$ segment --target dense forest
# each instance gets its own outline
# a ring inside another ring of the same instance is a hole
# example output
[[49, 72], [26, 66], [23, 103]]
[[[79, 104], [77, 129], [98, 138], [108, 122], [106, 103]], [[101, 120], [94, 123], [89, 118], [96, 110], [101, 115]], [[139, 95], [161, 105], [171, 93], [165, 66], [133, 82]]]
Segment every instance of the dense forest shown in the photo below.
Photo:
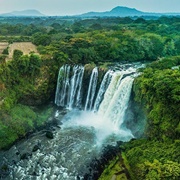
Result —
[[[131, 176], [131, 179], [179, 179], [180, 175], [180, 78], [180, 17], [161, 17], [157, 19], [131, 18], [96, 18], [90, 19], [50, 17], [36, 18], [23, 18], [0, 18], [0, 42], [8, 42], [8, 46], [0, 55], [0, 149], [5, 149], [9, 147], [17, 140], [23, 137], [28, 133], [45, 124], [53, 111], [52, 105], [48, 105], [54, 98], [58, 72], [60, 66], [64, 64], [95, 64], [100, 67], [104, 68], [117, 63], [124, 63], [139, 62], [147, 64], [146, 68], [139, 69], [140, 74], [135, 80], [133, 87], [133, 98], [136, 104], [141, 107], [146, 115], [147, 120], [144, 134], [142, 138], [125, 143], [119, 147]], [[28, 55], [24, 55], [22, 51], [14, 49], [12, 61], [8, 59], [9, 47], [13, 42], [31, 42], [37, 46], [38, 54], [33, 52]], [[108, 180], [108, 173], [106, 177]]]

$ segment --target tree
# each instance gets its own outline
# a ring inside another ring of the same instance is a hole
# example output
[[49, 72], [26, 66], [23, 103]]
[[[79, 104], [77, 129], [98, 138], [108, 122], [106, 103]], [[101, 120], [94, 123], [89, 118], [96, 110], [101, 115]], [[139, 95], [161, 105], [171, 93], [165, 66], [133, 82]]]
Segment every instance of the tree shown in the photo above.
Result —
[[33, 43], [36, 45], [41, 45], [46, 46], [50, 44], [51, 42], [51, 36], [47, 34], [37, 33], [35, 33], [32, 38], [33, 39]]
[[29, 71], [30, 71], [32, 76], [37, 75], [38, 75], [40, 71], [41, 63], [42, 62], [39, 56], [34, 54], [31, 54], [29, 58]]
[[15, 49], [13, 53], [13, 60], [17, 61], [23, 54], [23, 52], [19, 50]]

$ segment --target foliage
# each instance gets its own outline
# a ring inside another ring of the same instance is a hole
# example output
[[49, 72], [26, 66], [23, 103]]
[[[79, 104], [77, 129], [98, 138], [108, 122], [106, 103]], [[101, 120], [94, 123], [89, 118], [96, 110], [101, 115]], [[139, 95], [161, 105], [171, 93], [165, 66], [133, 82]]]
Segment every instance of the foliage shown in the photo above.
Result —
[[[52, 109], [39, 111], [24, 105], [41, 105], [50, 100], [54, 93], [57, 79], [58, 69], [63, 64], [69, 63], [90, 64], [86, 66], [86, 72], [96, 64], [110, 64], [115, 62], [154, 61], [145, 68], [134, 82], [134, 94], [135, 100], [143, 106], [147, 116], [147, 122], [145, 133], [148, 140], [135, 140], [124, 145], [124, 158], [129, 166], [129, 171], [132, 172], [132, 176], [139, 180], [150, 179], [179, 179], [180, 174], [179, 169], [180, 146], [179, 142], [180, 132], [180, 73], [179, 69], [180, 61], [180, 40], [179, 17], [166, 17], [143, 19], [145, 18], [131, 18], [127, 17], [123, 18], [100, 18], [86, 19], [67, 17], [53, 17], [33, 18], [29, 17], [9, 18], [0, 18], [0, 41], [5, 41], [11, 43], [17, 41], [30, 41], [37, 45], [41, 56], [33, 54], [24, 56], [21, 51], [15, 50], [13, 60], [6, 62], [6, 58], [7, 50], [3, 51], [4, 55], [0, 55], [0, 149], [6, 147], [19, 138], [25, 135], [28, 131], [32, 131], [34, 127], [43, 125]], [[111, 175], [113, 167], [107, 168]]]
[[130, 169], [133, 173], [132, 178], [140, 180], [163, 179], [179, 179], [180, 175], [180, 143], [179, 139], [180, 135], [180, 75], [179, 67], [180, 63], [180, 57], [178, 56], [161, 59], [150, 64], [142, 71], [140, 76], [137, 78], [135, 80], [134, 86], [135, 100], [141, 104], [145, 111], [147, 115], [147, 123], [145, 131], [146, 139], [130, 141], [121, 147], [124, 151], [125, 156], [130, 166]]
[[117, 158], [113, 158], [115, 159], [111, 161], [110, 160], [109, 165], [107, 165], [105, 169], [101, 175], [99, 179], [100, 180], [109, 180], [113, 178], [113, 176], [117, 176], [116, 177], [117, 180], [122, 180], [120, 179], [126, 180], [127, 178], [125, 172], [124, 174], [124, 169], [118, 157], [115, 157]]
[[13, 53], [13, 58], [15, 61], [19, 59], [23, 54], [23, 52], [19, 50], [17, 50], [15, 49]]
[[2, 23], [0, 25], [0, 40], [12, 42], [15, 41], [30, 41], [39, 46], [40, 52], [47, 55], [58, 53], [63, 53], [67, 55], [69, 59], [73, 62], [85, 64], [94, 61], [98, 62], [111, 61], [142, 61], [146, 60], [153, 61], [162, 57], [178, 55], [180, 53], [179, 46], [180, 44], [179, 17], [161, 17], [158, 19], [151, 19], [147, 20], [142, 18], [132, 19], [128, 17], [122, 18], [104, 18], [82, 19], [74, 18], [69, 19], [68, 17], [34, 18], [22, 18], [0, 19]]
[[42, 126], [47, 120], [52, 111], [52, 109], [45, 111], [38, 112], [29, 107], [24, 105], [32, 105], [34, 106], [41, 105], [50, 100], [54, 93], [56, 85], [56, 80], [58, 69], [65, 60], [66, 56], [62, 54], [50, 60], [48, 59], [42, 59], [41, 57], [34, 54], [26, 55], [22, 55], [22, 52], [16, 49], [12, 61], [4, 62], [0, 64], [0, 149], [5, 148], [12, 144], [18, 139], [24, 136], [27, 132], [31, 132], [36, 127]]
[[6, 55], [0, 55], [0, 64], [5, 63]]
[[[134, 89], [136, 101], [143, 103], [146, 111], [148, 115], [148, 119], [146, 131], [146, 135], [150, 138], [162, 139], [171, 138], [175, 139], [180, 136], [179, 132], [179, 128], [180, 119], [179, 121], [180, 113], [180, 71], [174, 68], [170, 69], [169, 68], [176, 66], [180, 64], [180, 57], [174, 57], [170, 58], [166, 58], [162, 60], [155, 62], [150, 65], [143, 71], [142, 75], [135, 80]], [[171, 130], [174, 129], [174, 131]]]
[[45, 122], [52, 113], [52, 108], [48, 107], [48, 109], [44, 109], [38, 112], [27, 106], [19, 104], [18, 104], [13, 107], [10, 112], [6, 113], [2, 111], [0, 111], [1, 112], [0, 123], [0, 149], [5, 148], [6, 148], [16, 141], [18, 139], [26, 135], [27, 132], [30, 132], [35, 129], [34, 128], [44, 124]]
[[45, 46], [50, 44], [51, 40], [50, 36], [46, 34], [40, 33], [35, 33], [32, 38], [32, 42], [36, 45], [44, 45]]
[[178, 179], [180, 176], [180, 155], [179, 146], [180, 141], [176, 140], [173, 142], [168, 141], [164, 142], [155, 141], [143, 140], [134, 140], [136, 141], [131, 141], [123, 145], [124, 153], [131, 167], [131, 171], [133, 172], [133, 177], [136, 179], [142, 180], [147, 179], [147, 180], [156, 179]]
[[2, 53], [2, 54], [7, 55], [9, 54], [8, 49], [8, 47], [4, 49]]

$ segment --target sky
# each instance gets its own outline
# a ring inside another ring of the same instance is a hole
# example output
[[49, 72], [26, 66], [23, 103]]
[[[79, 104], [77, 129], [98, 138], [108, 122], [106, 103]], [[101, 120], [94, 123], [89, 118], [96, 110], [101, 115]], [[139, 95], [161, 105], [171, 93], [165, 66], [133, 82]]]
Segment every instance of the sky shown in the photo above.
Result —
[[46, 15], [75, 15], [84, 13], [92, 11], [99, 12], [108, 11], [117, 6], [124, 6], [132, 8], [136, 8], [138, 10], [146, 12], [180, 12], [180, 0], [0, 0], [0, 14], [9, 12], [14, 11], [18, 11], [30, 9], [35, 9]]

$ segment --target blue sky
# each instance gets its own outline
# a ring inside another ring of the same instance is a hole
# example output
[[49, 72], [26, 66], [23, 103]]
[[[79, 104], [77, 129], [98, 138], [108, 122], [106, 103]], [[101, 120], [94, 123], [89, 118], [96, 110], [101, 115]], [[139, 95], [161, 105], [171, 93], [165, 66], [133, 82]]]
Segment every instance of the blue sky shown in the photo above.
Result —
[[149, 12], [180, 12], [180, 0], [0, 0], [0, 14], [3, 13], [10, 12], [15, 10], [19, 10], [34, 9], [38, 10], [42, 13], [48, 15], [72, 15], [79, 14], [91, 11], [95, 11], [99, 12], [111, 10], [113, 8], [117, 6], [125, 6], [138, 9], [139, 10]]

